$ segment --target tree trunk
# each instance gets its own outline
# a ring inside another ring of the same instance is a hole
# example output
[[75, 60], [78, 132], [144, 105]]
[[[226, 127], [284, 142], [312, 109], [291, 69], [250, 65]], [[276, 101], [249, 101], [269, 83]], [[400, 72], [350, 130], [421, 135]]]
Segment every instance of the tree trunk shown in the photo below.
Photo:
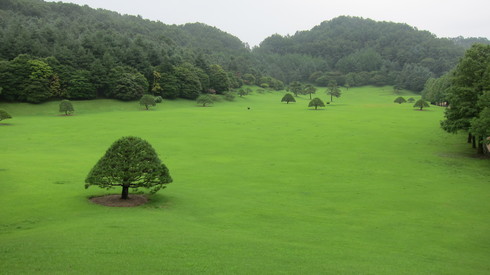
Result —
[[145, 105], [147, 111], [148, 109], [149, 111], [149, 109], [148, 105]]
[[472, 141], [472, 134], [470, 133], [468, 133], [467, 143], [471, 143]]
[[477, 148], [476, 143], [476, 136], [472, 136], [472, 148]]
[[125, 199], [124, 200], [128, 199], [129, 191], [129, 185], [123, 185], [122, 188], [123, 188], [122, 191], [121, 199]]
[[310, 101], [312, 98], [312, 94], [310, 92], [309, 96], [310, 94]]

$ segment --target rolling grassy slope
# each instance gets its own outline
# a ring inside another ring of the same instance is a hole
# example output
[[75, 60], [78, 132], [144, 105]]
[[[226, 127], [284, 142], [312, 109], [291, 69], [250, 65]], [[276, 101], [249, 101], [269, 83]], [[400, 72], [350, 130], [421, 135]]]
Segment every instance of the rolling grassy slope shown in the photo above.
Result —
[[[0, 126], [0, 187], [0, 271], [7, 273], [98, 273], [247, 274], [317, 274], [322, 273], [425, 274], [489, 274], [490, 266], [487, 260], [490, 253], [490, 220], [488, 160], [475, 158], [462, 136], [445, 134], [438, 126], [443, 114], [443, 108], [433, 106], [426, 111], [415, 111], [410, 104], [393, 104], [394, 96], [389, 88], [352, 88], [321, 111], [308, 110], [306, 96], [297, 99], [298, 103], [280, 104], [282, 93], [255, 94], [229, 102], [220, 102], [211, 107], [202, 108], [189, 101], [166, 101], [150, 111], [144, 111], [135, 103], [100, 100], [73, 103], [77, 114], [71, 117], [57, 116], [57, 102], [39, 105], [1, 104], [14, 118]], [[139, 136], [150, 142], [170, 169], [174, 182], [152, 197], [149, 204], [134, 208], [108, 208], [88, 202], [89, 196], [120, 192], [121, 190], [83, 189], [84, 179], [90, 169], [116, 139], [129, 135]]]

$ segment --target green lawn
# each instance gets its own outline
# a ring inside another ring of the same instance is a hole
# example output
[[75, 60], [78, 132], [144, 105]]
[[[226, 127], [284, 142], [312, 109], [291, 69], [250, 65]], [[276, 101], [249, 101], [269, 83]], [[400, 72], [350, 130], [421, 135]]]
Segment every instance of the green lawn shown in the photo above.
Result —
[[[410, 103], [395, 104], [391, 88], [363, 87], [344, 90], [342, 97], [318, 111], [309, 110], [307, 96], [298, 97], [296, 103], [280, 103], [282, 92], [249, 95], [231, 102], [218, 102], [212, 107], [199, 107], [193, 102], [183, 100], [165, 101], [148, 112], [137, 104], [107, 100], [74, 102], [75, 116], [68, 117], [57, 115], [57, 101], [40, 105], [0, 103], [14, 118], [0, 124], [0, 273], [5, 274], [105, 274], [110, 273], [135, 274], [490, 274], [490, 181], [489, 160], [475, 157], [474, 151], [466, 144], [464, 135], [448, 135], [439, 128], [444, 108], [433, 106], [426, 111], [415, 111]], [[114, 141], [128, 135], [138, 136], [150, 142], [170, 170], [174, 182], [151, 198], [150, 204], [134, 208], [113, 208], [96, 205], [87, 200], [89, 196], [118, 193], [122, 190], [84, 189], [84, 180], [88, 172]]]

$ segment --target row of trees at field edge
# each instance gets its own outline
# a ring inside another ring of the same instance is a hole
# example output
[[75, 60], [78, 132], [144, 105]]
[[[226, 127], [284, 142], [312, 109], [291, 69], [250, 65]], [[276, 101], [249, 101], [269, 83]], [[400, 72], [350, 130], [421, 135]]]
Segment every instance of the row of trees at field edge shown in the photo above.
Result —
[[441, 123], [441, 127], [446, 131], [450, 133], [456, 133], [463, 131], [468, 133], [467, 142], [472, 144], [473, 148], [477, 148], [479, 155], [484, 153], [484, 145], [490, 135], [490, 45], [474, 44], [466, 53], [452, 72], [439, 78], [428, 81], [424, 90], [423, 97], [435, 103], [447, 103], [449, 104], [445, 111], [445, 118]]

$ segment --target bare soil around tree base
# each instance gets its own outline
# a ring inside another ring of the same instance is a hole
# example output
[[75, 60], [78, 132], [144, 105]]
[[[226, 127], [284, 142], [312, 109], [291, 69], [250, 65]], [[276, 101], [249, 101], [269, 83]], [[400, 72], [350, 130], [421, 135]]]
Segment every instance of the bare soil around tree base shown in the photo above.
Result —
[[123, 200], [122, 198], [121, 200], [121, 195], [104, 195], [106, 196], [94, 197], [90, 198], [90, 200], [94, 203], [106, 206], [113, 207], [133, 207], [145, 204], [149, 201], [147, 197], [144, 195], [129, 195], [128, 199]]

